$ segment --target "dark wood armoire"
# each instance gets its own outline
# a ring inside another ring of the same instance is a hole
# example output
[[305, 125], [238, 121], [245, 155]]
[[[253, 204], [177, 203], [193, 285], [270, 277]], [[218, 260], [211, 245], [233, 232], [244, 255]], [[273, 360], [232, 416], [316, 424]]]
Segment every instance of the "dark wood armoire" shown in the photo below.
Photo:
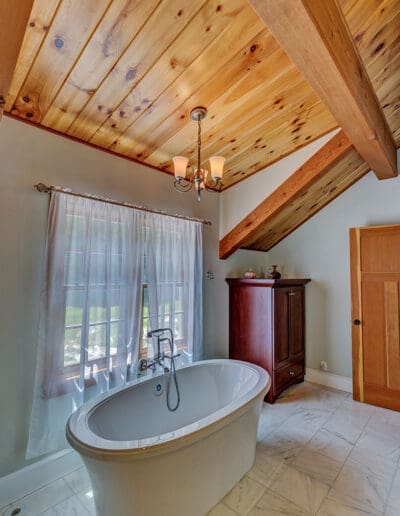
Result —
[[229, 346], [230, 358], [251, 362], [259, 365], [268, 371], [271, 377], [271, 388], [266, 397], [266, 401], [273, 403], [282, 391], [290, 385], [304, 380], [305, 368], [305, 285], [311, 279], [238, 279], [228, 278], [229, 290]]

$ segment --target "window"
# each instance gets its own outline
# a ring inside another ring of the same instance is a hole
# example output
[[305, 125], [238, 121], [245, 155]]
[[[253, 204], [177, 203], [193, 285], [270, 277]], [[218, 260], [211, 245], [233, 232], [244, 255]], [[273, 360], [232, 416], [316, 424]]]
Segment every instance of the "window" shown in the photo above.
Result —
[[[107, 220], [99, 215], [87, 220], [83, 215], [67, 213], [64, 252], [64, 265], [65, 271], [63, 288], [64, 292], [64, 321], [63, 344], [60, 348], [60, 356], [58, 362], [58, 378], [55, 392], [48, 392], [49, 396], [62, 394], [69, 391], [72, 382], [82, 375], [86, 386], [93, 384], [93, 374], [106, 371], [112, 377], [120, 344], [121, 326], [125, 324], [122, 303], [125, 286], [121, 278], [122, 260], [122, 251], [121, 247], [122, 231], [121, 222]], [[172, 276], [158, 285], [159, 296], [157, 310], [161, 315], [158, 326], [173, 328], [175, 351], [184, 351], [184, 291], [185, 285], [179, 273], [174, 282]], [[141, 315], [141, 326], [139, 346], [139, 357], [153, 356], [152, 339], [146, 337], [151, 327], [149, 316], [149, 295], [146, 245], [143, 249], [142, 291], [140, 311]], [[148, 238], [150, 230], [147, 226], [144, 231]], [[128, 365], [132, 364], [132, 356], [128, 360]], [[173, 239], [179, 239], [179, 235], [174, 235]]]
[[154, 355], [153, 340], [147, 338], [148, 330], [160, 327], [169, 327], [174, 331], [175, 351], [179, 350], [186, 360], [192, 360], [193, 338], [201, 329], [194, 315], [194, 304], [198, 299], [193, 288], [195, 261], [189, 251], [194, 247], [193, 232], [189, 222], [62, 194], [61, 206], [53, 207], [55, 220], [49, 248], [49, 267], [50, 293], [46, 310], [48, 316], [46, 341], [48, 348], [45, 359], [44, 397], [49, 398], [101, 383], [107, 389], [132, 373], [138, 358]]
[[188, 221], [53, 190], [50, 201], [47, 246], [47, 268], [44, 283], [34, 392], [28, 450], [29, 457], [65, 448], [65, 425], [69, 415], [92, 396], [124, 384], [135, 371], [140, 355], [153, 353], [152, 340], [146, 338], [149, 327], [171, 326], [175, 333], [177, 347], [181, 349], [181, 355], [185, 361], [201, 358], [202, 328], [202, 224]]

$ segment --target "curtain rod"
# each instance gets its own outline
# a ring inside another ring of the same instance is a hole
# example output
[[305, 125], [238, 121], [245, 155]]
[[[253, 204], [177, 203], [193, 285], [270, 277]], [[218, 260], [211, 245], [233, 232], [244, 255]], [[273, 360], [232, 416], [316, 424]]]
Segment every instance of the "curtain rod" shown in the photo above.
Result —
[[51, 193], [52, 191], [64, 193], [76, 197], [85, 198], [119, 206], [137, 209], [143, 211], [172, 217], [180, 219], [198, 222], [210, 226], [212, 225], [211, 221], [196, 218], [178, 214], [171, 214], [167, 212], [138, 205], [126, 202], [122, 202], [88, 193], [84, 193], [84, 194], [73, 192], [69, 189], [62, 188], [57, 186], [48, 186], [43, 183], [39, 183], [33, 186], [39, 193]]

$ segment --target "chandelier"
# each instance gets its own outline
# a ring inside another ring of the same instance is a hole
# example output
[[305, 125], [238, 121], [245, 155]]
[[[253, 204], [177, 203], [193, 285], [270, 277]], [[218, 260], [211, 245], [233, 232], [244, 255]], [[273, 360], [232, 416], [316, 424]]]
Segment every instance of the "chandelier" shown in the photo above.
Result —
[[197, 200], [200, 201], [202, 189], [215, 192], [219, 192], [223, 186], [222, 182], [223, 170], [225, 158], [220, 156], [213, 156], [209, 158], [210, 169], [201, 168], [201, 121], [207, 116], [207, 109], [203, 107], [196, 107], [190, 113], [192, 120], [197, 121], [198, 125], [197, 156], [197, 166], [192, 168], [191, 174], [187, 177], [187, 166], [190, 158], [182, 156], [177, 156], [173, 157], [175, 179], [174, 184], [175, 189], [181, 192], [188, 192], [193, 186], [197, 194]]

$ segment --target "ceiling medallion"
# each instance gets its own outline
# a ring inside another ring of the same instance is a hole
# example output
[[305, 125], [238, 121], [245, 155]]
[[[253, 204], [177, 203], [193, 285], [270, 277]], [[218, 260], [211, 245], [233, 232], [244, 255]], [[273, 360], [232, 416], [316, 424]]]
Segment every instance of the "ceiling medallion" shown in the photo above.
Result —
[[204, 107], [196, 107], [190, 113], [192, 120], [197, 121], [198, 125], [197, 156], [197, 166], [193, 167], [187, 178], [187, 166], [190, 158], [182, 156], [177, 156], [173, 157], [175, 179], [174, 184], [175, 189], [181, 192], [187, 192], [194, 186], [197, 196], [197, 200], [200, 201], [202, 189], [215, 192], [219, 192], [223, 186], [222, 182], [223, 170], [225, 158], [220, 156], [213, 156], [209, 158], [209, 170], [206, 168], [201, 168], [201, 121], [207, 116], [207, 109]]

